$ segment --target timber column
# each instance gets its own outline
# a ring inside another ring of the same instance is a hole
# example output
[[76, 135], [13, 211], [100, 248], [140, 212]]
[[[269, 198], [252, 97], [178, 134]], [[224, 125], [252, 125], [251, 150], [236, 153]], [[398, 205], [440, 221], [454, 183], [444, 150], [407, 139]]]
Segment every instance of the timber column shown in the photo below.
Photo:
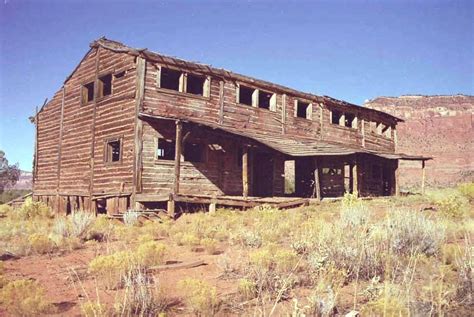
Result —
[[248, 197], [249, 191], [249, 176], [248, 163], [249, 161], [248, 156], [249, 156], [248, 149], [245, 145], [243, 148], [242, 159], [242, 175], [243, 193], [243, 197]]
[[320, 165], [320, 161], [318, 157], [315, 157], [314, 160], [314, 167], [315, 165], [314, 172], [314, 197], [318, 200], [322, 200], [321, 191], [320, 178], [321, 170]]
[[357, 155], [354, 159], [352, 166], [352, 193], [357, 197], [359, 197], [359, 165]]
[[172, 193], [168, 202], [168, 213], [173, 219], [175, 215], [175, 197], [179, 194], [180, 170], [181, 161], [182, 145], [182, 123], [179, 119], [176, 122], [175, 152], [174, 173], [174, 177], [173, 188]]

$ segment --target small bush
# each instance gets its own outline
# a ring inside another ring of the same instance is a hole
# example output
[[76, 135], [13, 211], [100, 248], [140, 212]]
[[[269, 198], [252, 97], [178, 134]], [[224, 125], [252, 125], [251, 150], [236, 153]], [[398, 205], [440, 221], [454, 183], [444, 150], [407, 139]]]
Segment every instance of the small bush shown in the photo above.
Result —
[[0, 290], [0, 302], [5, 309], [12, 315], [19, 316], [34, 316], [50, 312], [52, 312], [52, 305], [45, 299], [44, 290], [36, 281], [23, 279], [10, 282]]
[[135, 266], [134, 260], [131, 252], [121, 251], [110, 255], [100, 256], [95, 258], [89, 263], [88, 272], [93, 275], [100, 280], [107, 289], [111, 289], [120, 285], [122, 279], [126, 273], [128, 271]]
[[136, 252], [136, 255], [138, 263], [143, 266], [146, 267], [162, 264], [164, 261], [164, 256], [166, 253], [166, 247], [164, 244], [153, 241], [148, 241], [139, 245]]
[[29, 236], [28, 237], [28, 242], [30, 246], [33, 253], [40, 254], [50, 253], [55, 250], [55, 246], [52, 240], [48, 237], [42, 234], [36, 233], [34, 233]]
[[258, 232], [246, 230], [242, 230], [244, 231], [241, 231], [238, 237], [238, 238], [242, 245], [247, 246], [245, 247], [257, 248], [261, 247], [263, 242], [262, 237]]
[[70, 215], [71, 223], [71, 235], [78, 238], [83, 239], [85, 238], [89, 230], [93, 224], [95, 219], [95, 217], [93, 214], [82, 211], [76, 211], [71, 217]]
[[100, 215], [96, 217], [96, 218], [88, 232], [86, 239], [88, 240], [107, 241], [111, 240], [113, 234], [115, 229], [114, 222], [110, 220], [104, 215]]
[[239, 279], [238, 284], [238, 291], [239, 297], [243, 300], [250, 300], [256, 297], [257, 295], [257, 286], [255, 282], [245, 278], [243, 279]]
[[104, 317], [108, 315], [106, 306], [105, 305], [98, 302], [87, 301], [81, 304], [81, 311], [84, 317]]
[[189, 308], [191, 308], [194, 313], [198, 315], [209, 316], [213, 316], [218, 312], [220, 303], [217, 297], [217, 291], [215, 287], [212, 287], [202, 280], [188, 278], [183, 280], [178, 283], [179, 288], [182, 290], [185, 297], [184, 300]]
[[465, 215], [464, 204], [461, 198], [457, 196], [453, 195], [438, 201], [437, 203], [439, 212], [443, 217], [451, 219], [462, 219]]
[[56, 217], [54, 221], [52, 229], [53, 234], [54, 234], [60, 237], [65, 238], [69, 236], [70, 234], [70, 229], [68, 220], [64, 217]]
[[473, 201], [474, 199], [474, 183], [464, 183], [458, 185], [458, 191], [470, 201]]
[[21, 219], [42, 218], [53, 218], [54, 216], [50, 209], [47, 205], [42, 202], [34, 202], [31, 197], [28, 197], [23, 204], [20, 209], [16, 210], [15, 213], [16, 216]]
[[217, 247], [218, 243], [216, 239], [210, 238], [206, 238], [201, 240], [201, 244], [209, 255], [214, 255], [218, 253]]
[[122, 217], [124, 222], [127, 226], [134, 226], [138, 224], [138, 220], [140, 213], [136, 211], [130, 210], [124, 213]]
[[0, 216], [6, 216], [10, 214], [12, 214], [14, 209], [10, 206], [5, 204], [0, 204]]
[[388, 224], [388, 228], [392, 248], [395, 252], [408, 255], [418, 253], [423, 253], [429, 256], [434, 255], [440, 248], [445, 238], [445, 228], [439, 224], [426, 218], [423, 214], [412, 212], [392, 212], [389, 217]]

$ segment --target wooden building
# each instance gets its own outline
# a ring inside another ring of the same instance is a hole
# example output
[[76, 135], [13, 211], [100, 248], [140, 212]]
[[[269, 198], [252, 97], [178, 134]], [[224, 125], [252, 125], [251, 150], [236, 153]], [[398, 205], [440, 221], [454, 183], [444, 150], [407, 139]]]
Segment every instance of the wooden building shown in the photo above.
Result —
[[[264, 202], [286, 207], [301, 203], [303, 198], [338, 197], [349, 191], [364, 196], [394, 195], [398, 192], [397, 171], [399, 158], [424, 161], [428, 158], [410, 156], [396, 152], [397, 143], [396, 124], [401, 120], [386, 113], [361, 107], [326, 96], [317, 96], [213, 67], [162, 55], [143, 49], [130, 48], [121, 43], [102, 38], [91, 43], [89, 50], [53, 98], [42, 107], [35, 117], [36, 132], [33, 199], [44, 201], [64, 215], [78, 209], [101, 213], [115, 213], [137, 208], [156, 208], [166, 206], [172, 213], [177, 203], [198, 203], [244, 207]], [[285, 193], [285, 160], [294, 162], [294, 193]]]

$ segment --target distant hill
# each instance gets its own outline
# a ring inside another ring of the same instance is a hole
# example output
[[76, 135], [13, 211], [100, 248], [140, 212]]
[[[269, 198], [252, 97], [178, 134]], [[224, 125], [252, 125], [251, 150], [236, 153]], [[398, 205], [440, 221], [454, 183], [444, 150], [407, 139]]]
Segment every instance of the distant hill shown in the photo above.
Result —
[[[474, 181], [474, 123], [473, 119], [474, 107], [474, 96], [459, 95], [445, 96], [432, 96], [409, 95], [397, 97], [379, 97], [366, 102], [364, 106], [387, 112], [406, 121], [398, 125], [397, 133], [399, 144], [398, 151], [413, 154], [417, 154], [434, 157], [433, 161], [427, 162], [427, 184], [438, 186], [447, 186], [462, 182]], [[421, 179], [420, 162], [401, 162], [401, 187], [409, 187], [419, 185]]]
[[14, 187], [11, 189], [22, 190], [31, 190], [32, 188], [32, 172], [25, 171], [21, 171], [20, 177], [18, 181]]

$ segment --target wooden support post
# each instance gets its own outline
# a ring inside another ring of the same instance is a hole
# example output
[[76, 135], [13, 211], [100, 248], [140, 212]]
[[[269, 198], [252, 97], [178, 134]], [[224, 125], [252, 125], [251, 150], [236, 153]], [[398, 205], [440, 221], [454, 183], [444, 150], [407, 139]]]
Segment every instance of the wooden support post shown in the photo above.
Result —
[[396, 160], [395, 167], [395, 194], [396, 196], [400, 196], [399, 176], [400, 172], [399, 171], [399, 160]]
[[424, 195], [425, 193], [425, 185], [426, 173], [425, 164], [425, 160], [422, 160], [422, 172], [421, 189], [421, 194]]
[[174, 219], [175, 217], [175, 205], [174, 196], [175, 195], [171, 194], [169, 195], [169, 199], [167, 203], [167, 211], [169, 216]]
[[314, 181], [315, 179], [314, 187], [315, 185], [314, 192], [315, 199], [322, 200], [321, 192], [321, 188], [320, 179], [321, 169], [319, 159], [320, 158], [316, 157], [314, 159], [314, 167], [315, 165], [314, 172]]
[[176, 124], [175, 150], [174, 174], [174, 179], [173, 194], [175, 195], [179, 194], [180, 171], [181, 160], [182, 146], [182, 123], [179, 119], [178, 121], [177, 119]]
[[359, 178], [358, 180], [359, 172], [358, 162], [357, 158], [355, 158], [352, 167], [352, 178], [353, 176], [352, 183], [353, 187], [352, 188], [352, 193], [357, 197], [359, 197]]
[[214, 214], [216, 211], [216, 203], [217, 202], [213, 201], [209, 204], [209, 212], [210, 214]]
[[248, 197], [249, 191], [249, 180], [248, 157], [248, 149], [245, 145], [243, 148], [242, 159], [242, 175], [243, 193], [243, 197]]

